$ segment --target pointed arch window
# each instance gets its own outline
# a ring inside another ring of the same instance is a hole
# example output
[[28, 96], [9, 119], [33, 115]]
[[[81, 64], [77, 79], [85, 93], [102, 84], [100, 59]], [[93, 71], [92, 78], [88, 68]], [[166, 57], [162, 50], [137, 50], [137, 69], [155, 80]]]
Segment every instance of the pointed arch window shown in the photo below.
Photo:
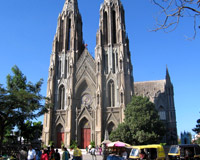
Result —
[[67, 38], [67, 50], [70, 50], [70, 44], [71, 30], [71, 19], [68, 19], [68, 30], [67, 35], [68, 33]]
[[160, 117], [160, 120], [166, 120], [166, 113], [163, 106], [160, 106], [159, 109], [158, 113]]
[[60, 47], [59, 48], [61, 52], [63, 48], [63, 27], [64, 29], [63, 24], [64, 26], [63, 20], [60, 20]]
[[57, 70], [58, 78], [61, 78], [61, 75], [62, 71], [61, 73], [62, 65], [62, 61], [60, 60], [58, 60], [58, 66]]
[[103, 55], [103, 59], [104, 67], [103, 65], [104, 69], [105, 74], [108, 74], [108, 55], [105, 51], [104, 57]]
[[65, 89], [63, 85], [61, 87], [60, 85], [59, 92], [59, 108], [57, 109], [64, 110], [65, 102]]
[[71, 102], [70, 99], [70, 95], [68, 98], [68, 104], [69, 106]]
[[107, 23], [108, 19], [107, 16], [107, 12], [104, 12], [103, 19], [103, 28], [104, 32], [103, 30], [104, 34], [104, 44], [108, 44], [108, 21]]
[[67, 78], [67, 73], [68, 67], [67, 62], [68, 62], [66, 58], [65, 61], [65, 66], [64, 70], [65, 74], [65, 78]]
[[100, 65], [99, 61], [97, 65], [98, 67], [98, 73], [100, 70]]
[[114, 74], [115, 72], [115, 53], [113, 51], [112, 58], [112, 62], [113, 60], [112, 66], [113, 64], [112, 69]]
[[121, 91], [121, 104], [124, 103], [123, 98], [123, 93]]
[[122, 60], [120, 58], [120, 70], [122, 70]]
[[110, 80], [108, 84], [108, 97], [109, 107], [114, 107], [115, 105], [115, 94], [114, 81], [112, 80]]
[[116, 68], [118, 71], [118, 53], [116, 51]]
[[100, 97], [98, 93], [97, 98], [97, 105], [99, 105], [99, 103], [100, 99], [99, 101]]
[[117, 38], [116, 33], [116, 13], [114, 9], [112, 12], [112, 26], [113, 24], [112, 30], [113, 44], [116, 44], [116, 36]]

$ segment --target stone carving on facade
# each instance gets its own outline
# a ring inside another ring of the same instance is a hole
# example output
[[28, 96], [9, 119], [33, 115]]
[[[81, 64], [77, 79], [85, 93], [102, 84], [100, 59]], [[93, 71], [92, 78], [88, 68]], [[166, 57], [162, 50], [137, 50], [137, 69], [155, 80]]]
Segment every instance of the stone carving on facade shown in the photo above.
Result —
[[57, 109], [55, 116], [56, 114], [55, 119], [55, 124], [60, 124], [58, 123], [65, 124], [65, 117], [64, 119], [65, 113], [62, 113], [66, 111], [58, 111]]

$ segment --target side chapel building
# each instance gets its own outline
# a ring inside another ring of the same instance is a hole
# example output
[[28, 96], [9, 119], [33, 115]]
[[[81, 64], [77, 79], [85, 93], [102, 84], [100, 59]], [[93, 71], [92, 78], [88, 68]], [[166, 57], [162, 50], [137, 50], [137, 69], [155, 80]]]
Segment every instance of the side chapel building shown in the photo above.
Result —
[[106, 131], [110, 132], [117, 127], [119, 123], [123, 122], [124, 116], [124, 112], [126, 105], [130, 102], [133, 95], [141, 95], [149, 97], [151, 101], [155, 103], [156, 108], [159, 112], [160, 118], [166, 124], [167, 132], [163, 140], [168, 144], [177, 144], [177, 134], [173, 87], [168, 71], [166, 73], [166, 79], [157, 81], [139, 82], [134, 82], [133, 73], [133, 69], [131, 61], [131, 54], [129, 48], [129, 41], [125, 27], [125, 19], [123, 6], [120, 0], [105, 0], [100, 8], [100, 17], [99, 28], [96, 35], [95, 57], [93, 58], [84, 45], [82, 30], [82, 19], [78, 8], [78, 4], [77, 0], [66, 0], [61, 14], [59, 14], [56, 33], [54, 38], [52, 51], [50, 59], [49, 74], [48, 78], [47, 95], [53, 104], [53, 108], [44, 116], [43, 131], [42, 137], [44, 144], [48, 145], [50, 141], [54, 141], [56, 147], [60, 147], [62, 141], [67, 147], [71, 144], [73, 140], [78, 142], [82, 149], [89, 145], [90, 141], [95, 141], [95, 145], [100, 145], [104, 137]]

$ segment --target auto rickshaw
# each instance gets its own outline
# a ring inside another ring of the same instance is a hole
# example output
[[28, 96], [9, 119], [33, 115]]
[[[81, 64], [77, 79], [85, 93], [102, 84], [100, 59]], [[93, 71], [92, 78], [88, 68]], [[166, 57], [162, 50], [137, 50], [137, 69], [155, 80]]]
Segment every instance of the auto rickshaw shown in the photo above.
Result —
[[148, 145], [136, 146], [132, 146], [132, 149], [130, 153], [129, 158], [130, 160], [135, 159], [140, 160], [140, 159], [157, 160], [165, 160], [165, 154], [163, 146], [158, 144], [151, 144], [153, 145]]
[[168, 159], [171, 160], [181, 159], [184, 160], [184, 159], [187, 160], [187, 159], [189, 160], [193, 159], [196, 160], [200, 160], [200, 146], [196, 144], [182, 144], [180, 145], [172, 145], [170, 148], [168, 155]]

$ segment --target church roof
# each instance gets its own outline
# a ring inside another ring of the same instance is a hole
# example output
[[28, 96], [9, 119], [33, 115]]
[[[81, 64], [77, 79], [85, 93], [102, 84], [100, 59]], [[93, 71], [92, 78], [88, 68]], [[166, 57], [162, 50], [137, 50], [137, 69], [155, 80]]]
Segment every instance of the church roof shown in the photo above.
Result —
[[165, 90], [165, 88], [166, 80], [156, 80], [154, 81], [148, 81], [138, 82], [134, 82], [134, 89], [135, 95], [145, 96], [149, 97], [152, 102], [155, 100], [153, 99], [159, 95], [159, 94], [164, 92]]

